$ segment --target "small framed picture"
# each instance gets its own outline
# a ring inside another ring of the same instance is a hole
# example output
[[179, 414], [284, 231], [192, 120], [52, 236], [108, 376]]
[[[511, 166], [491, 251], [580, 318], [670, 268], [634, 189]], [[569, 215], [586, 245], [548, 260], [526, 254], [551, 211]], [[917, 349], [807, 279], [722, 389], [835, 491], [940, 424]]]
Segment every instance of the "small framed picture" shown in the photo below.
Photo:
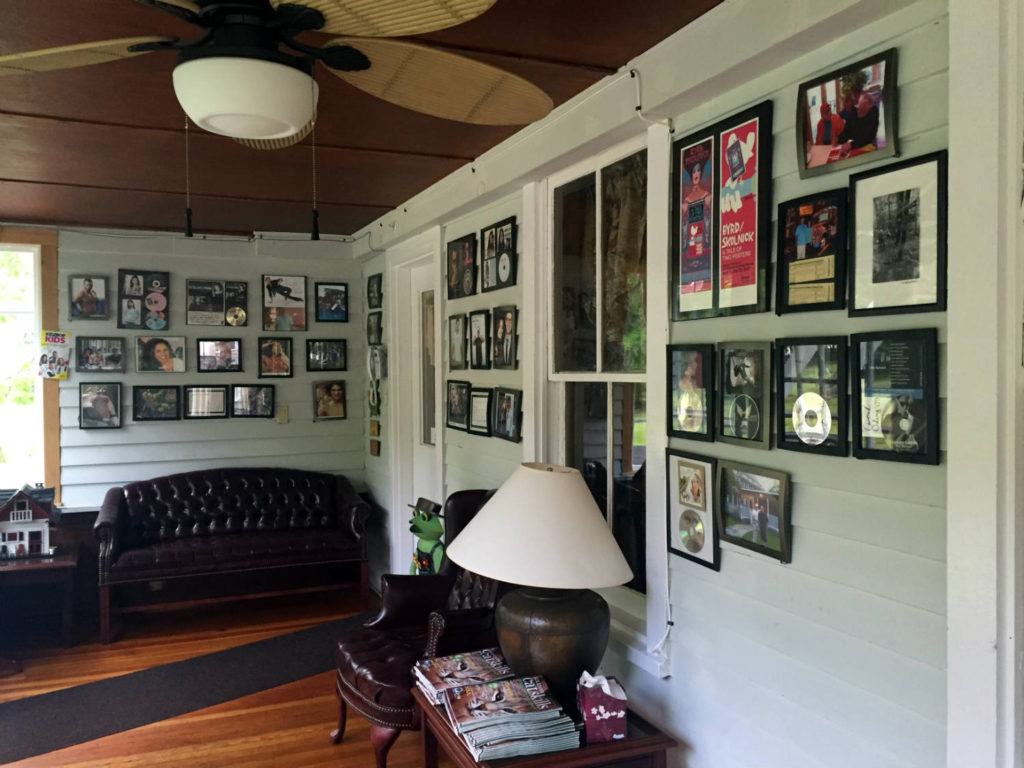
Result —
[[515, 285], [516, 281], [516, 217], [511, 217], [483, 229], [480, 233], [481, 255], [481, 292], [487, 292]]
[[778, 207], [778, 257], [776, 303], [776, 314], [816, 310], [841, 309], [845, 302], [846, 253], [847, 233], [846, 225], [847, 191], [842, 188], [808, 196], [783, 203]]
[[107, 280], [106, 276], [88, 275], [74, 275], [69, 277], [69, 319], [74, 320], [97, 319], [109, 319]]
[[447, 256], [447, 299], [452, 300], [476, 294], [476, 234], [469, 234], [448, 243], [446, 248]]
[[275, 414], [275, 385], [232, 385], [231, 416], [247, 418], [273, 418]]
[[76, 350], [76, 372], [90, 372], [97, 371], [101, 372], [124, 373], [126, 369], [125, 337], [109, 337], [77, 336], [75, 340]]
[[181, 373], [186, 370], [185, 338], [178, 336], [141, 336], [136, 338], [136, 371], [143, 372]]
[[499, 387], [495, 389], [492, 405], [492, 434], [497, 437], [515, 442], [521, 442], [521, 424], [522, 390]]
[[316, 308], [316, 322], [348, 322], [348, 283], [323, 282], [315, 282]]
[[121, 427], [121, 384], [116, 382], [91, 382], [79, 384], [80, 405], [79, 410], [79, 428], [84, 429], [109, 429]]
[[777, 446], [782, 449], [840, 456], [847, 455], [846, 374], [847, 346], [846, 336], [833, 337], [777, 339], [775, 343]]
[[260, 337], [258, 341], [260, 353], [259, 378], [269, 377], [283, 378], [292, 376], [292, 339], [285, 337]]
[[223, 326], [226, 321], [225, 287], [223, 281], [188, 279], [186, 283], [186, 324], [193, 325]]
[[183, 389], [184, 405], [184, 419], [193, 419], [228, 418], [228, 389], [227, 385], [205, 386], [185, 385]]
[[230, 326], [237, 327], [248, 326], [248, 283], [244, 281], [225, 281], [224, 285], [225, 295], [225, 323]]
[[894, 47], [800, 84], [797, 96], [796, 131], [798, 167], [801, 179], [895, 156], [897, 152], [897, 85], [896, 52]]
[[669, 401], [670, 407], [668, 432], [672, 436], [705, 441], [713, 441], [714, 433], [715, 394], [714, 381], [714, 346], [709, 344], [679, 344], [668, 346], [667, 370], [669, 377]]
[[470, 394], [470, 402], [468, 431], [473, 434], [488, 436], [491, 434], [490, 423], [490, 417], [493, 394], [493, 389], [484, 389], [472, 388]]
[[447, 385], [446, 412], [446, 424], [449, 428], [469, 431], [469, 403], [471, 386], [468, 381], [448, 380]]
[[789, 490], [790, 479], [787, 473], [719, 459], [717, 485], [718, 494], [717, 519], [720, 539], [786, 563], [791, 561], [791, 530]]
[[863, 459], [877, 459], [935, 465], [939, 463], [938, 385], [937, 370], [937, 332], [933, 327], [898, 331], [860, 333], [850, 336], [852, 369], [853, 456]]
[[765, 449], [770, 448], [770, 390], [771, 342], [752, 341], [748, 342], [728, 342], [719, 344], [718, 352], [719, 364], [720, 400], [717, 419], [718, 439], [725, 442]]
[[492, 311], [493, 327], [492, 366], [496, 369], [514, 370], [517, 366], [517, 308], [513, 305], [495, 307]]
[[474, 369], [490, 369], [490, 331], [489, 327], [490, 317], [490, 311], [486, 310], [469, 312], [469, 333], [470, 367]]
[[720, 569], [720, 554], [719, 539], [715, 516], [715, 480], [716, 462], [714, 458], [685, 453], [674, 449], [666, 449], [668, 490], [667, 503], [668, 548], [670, 552], [716, 571]]
[[318, 381], [313, 383], [314, 410], [314, 421], [346, 419], [345, 381], [338, 379], [326, 381]]
[[306, 280], [304, 276], [263, 275], [263, 331], [307, 331], [306, 300], [305, 296]]
[[370, 309], [380, 309], [382, 306], [382, 273], [377, 273], [367, 277], [367, 307]]
[[468, 366], [466, 343], [466, 314], [457, 314], [448, 317], [449, 365], [449, 370], [466, 370]]
[[371, 419], [369, 423], [369, 433], [371, 437], [379, 437], [381, 433], [381, 424], [379, 420], [375, 419]]
[[142, 270], [120, 269], [118, 273], [119, 296], [117, 328], [156, 331], [162, 331], [169, 328], [169, 318], [170, 300], [169, 291], [170, 277], [169, 272], [151, 272]]
[[181, 389], [177, 386], [132, 386], [132, 414], [134, 422], [157, 421], [175, 421], [181, 419]]
[[916, 312], [944, 311], [946, 307], [947, 152], [942, 151], [918, 157], [852, 176], [850, 182], [852, 249], [851, 256], [849, 315], [854, 316]]
[[242, 360], [242, 340], [238, 338], [226, 338], [224, 339], [197, 339], [197, 346], [198, 364], [196, 369], [200, 372], [239, 372], [243, 371]]
[[371, 439], [369, 443], [370, 455], [376, 457], [380, 456], [381, 452], [381, 441], [378, 439]]
[[382, 338], [382, 311], [375, 311], [367, 313], [367, 344], [372, 345], [377, 345], [381, 344]]
[[306, 367], [308, 371], [347, 371], [347, 341], [343, 339], [306, 339]]

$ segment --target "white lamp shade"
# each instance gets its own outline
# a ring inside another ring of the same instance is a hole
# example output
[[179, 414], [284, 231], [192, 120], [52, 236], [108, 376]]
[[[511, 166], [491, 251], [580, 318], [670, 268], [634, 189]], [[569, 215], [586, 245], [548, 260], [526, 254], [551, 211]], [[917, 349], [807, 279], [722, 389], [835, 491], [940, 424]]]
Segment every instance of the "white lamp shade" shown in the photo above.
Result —
[[281, 139], [297, 134], [313, 119], [319, 88], [310, 75], [287, 65], [253, 58], [216, 56], [190, 60], [177, 65], [173, 72], [173, 83], [176, 95], [184, 111], [195, 124], [210, 132], [240, 139]]
[[619, 585], [631, 580], [632, 572], [578, 470], [550, 464], [523, 463], [507, 480], [447, 548], [447, 555], [455, 563], [478, 574], [517, 585], [564, 589], [586, 589]]

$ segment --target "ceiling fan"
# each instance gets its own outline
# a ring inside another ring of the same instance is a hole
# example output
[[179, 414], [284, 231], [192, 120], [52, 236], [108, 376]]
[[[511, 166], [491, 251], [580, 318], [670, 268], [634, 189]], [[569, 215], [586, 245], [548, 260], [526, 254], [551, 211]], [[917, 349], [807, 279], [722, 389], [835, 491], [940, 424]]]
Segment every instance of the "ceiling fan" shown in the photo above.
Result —
[[[190, 42], [171, 37], [138, 37], [92, 42], [0, 56], [0, 76], [80, 67], [157, 51], [177, 51], [178, 59], [172, 75], [177, 100], [191, 120], [206, 131], [231, 137], [251, 147], [270, 149], [298, 144], [310, 131], [315, 118], [318, 88], [313, 72], [316, 60], [353, 86], [396, 105], [450, 120], [487, 125], [522, 125], [541, 118], [552, 109], [552, 100], [542, 90], [519, 76], [461, 55], [396, 38], [438, 30], [468, 21], [486, 12], [497, 0], [232, 0], [135, 0], [199, 27], [203, 34]], [[319, 48], [303, 44], [296, 37], [312, 30], [342, 35]]]

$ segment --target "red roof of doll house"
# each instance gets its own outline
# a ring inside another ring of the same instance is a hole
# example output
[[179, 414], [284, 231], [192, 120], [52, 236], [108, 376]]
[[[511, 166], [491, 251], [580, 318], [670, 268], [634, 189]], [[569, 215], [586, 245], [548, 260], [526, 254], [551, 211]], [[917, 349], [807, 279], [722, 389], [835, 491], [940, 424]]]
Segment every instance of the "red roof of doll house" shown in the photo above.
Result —
[[15, 507], [15, 503], [20, 499], [28, 501], [33, 520], [55, 520], [53, 509], [54, 493], [54, 488], [45, 488], [38, 487], [30, 488], [0, 490], [0, 522], [9, 522], [10, 514]]

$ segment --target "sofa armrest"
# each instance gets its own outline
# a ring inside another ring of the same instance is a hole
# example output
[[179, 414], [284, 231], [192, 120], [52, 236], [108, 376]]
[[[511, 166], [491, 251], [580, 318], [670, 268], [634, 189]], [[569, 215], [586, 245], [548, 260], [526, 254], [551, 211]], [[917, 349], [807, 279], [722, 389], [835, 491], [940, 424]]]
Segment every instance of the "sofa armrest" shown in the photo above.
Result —
[[357, 493], [349, 480], [343, 475], [335, 475], [335, 495], [338, 512], [338, 526], [351, 534], [357, 542], [363, 543], [365, 548], [365, 525], [370, 512], [370, 505]]
[[100, 584], [104, 583], [109, 567], [116, 558], [120, 550], [119, 533], [121, 526], [122, 514], [127, 514], [126, 503], [122, 487], [115, 487], [108, 490], [105, 496], [94, 525], [94, 534], [99, 542], [99, 568]]
[[494, 622], [494, 607], [480, 607], [476, 608], [449, 610], [435, 610], [429, 615], [428, 638], [424, 656], [432, 657], [496, 646], [497, 638]]
[[383, 630], [404, 626], [426, 625], [431, 612], [443, 607], [455, 581], [454, 577], [441, 575], [405, 575], [389, 573], [382, 576], [381, 583], [381, 596], [382, 606], [378, 616], [365, 623], [365, 627]]

